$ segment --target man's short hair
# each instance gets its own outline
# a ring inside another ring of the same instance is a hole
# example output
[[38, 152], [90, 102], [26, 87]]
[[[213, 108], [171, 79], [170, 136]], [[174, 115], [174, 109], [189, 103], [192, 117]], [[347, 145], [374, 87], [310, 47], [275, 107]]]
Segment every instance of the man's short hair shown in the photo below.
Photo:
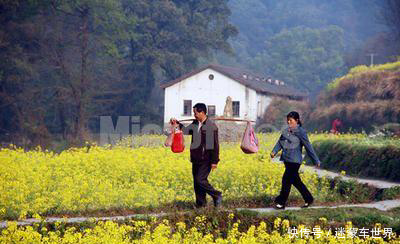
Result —
[[203, 113], [207, 114], [207, 108], [205, 104], [203, 103], [197, 103], [192, 107], [194, 108], [198, 111], [196, 112], [205, 112]]

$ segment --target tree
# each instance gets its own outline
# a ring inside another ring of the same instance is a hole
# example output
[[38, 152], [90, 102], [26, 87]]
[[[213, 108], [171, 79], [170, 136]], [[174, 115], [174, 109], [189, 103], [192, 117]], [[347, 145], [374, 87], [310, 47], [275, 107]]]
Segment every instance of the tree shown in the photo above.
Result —
[[[130, 39], [128, 45], [129, 54], [124, 57], [130, 62], [122, 68], [126, 78], [136, 85], [138, 89], [126, 95], [123, 103], [119, 106], [119, 113], [127, 113], [155, 118], [161, 121], [161, 116], [151, 107], [150, 95], [155, 85], [157, 72], [162, 74], [157, 77], [167, 80], [175, 79], [183, 73], [195, 68], [200, 57], [208, 57], [212, 55], [211, 50], [220, 50], [224, 52], [232, 52], [227, 39], [237, 34], [237, 29], [228, 22], [230, 12], [225, 1], [218, 0], [192, 1], [185, 0], [165, 1], [160, 0], [148, 1], [140, 1], [124, 0], [123, 5], [124, 11], [129, 18], [134, 18], [138, 23], [132, 27], [135, 34]], [[154, 111], [152, 116], [149, 111]]]
[[36, 26], [31, 21], [33, 17], [46, 10], [50, 5], [49, 1], [0, 1], [0, 58], [2, 61], [0, 65], [0, 135], [6, 140], [13, 138], [20, 138], [24, 141], [30, 142], [34, 144], [45, 144], [44, 141], [49, 134], [44, 121], [45, 110], [40, 106], [44, 101], [39, 88], [35, 84], [34, 80], [38, 75], [34, 67], [35, 63], [38, 59], [38, 40], [34, 30]]
[[[48, 53], [45, 64], [51, 64], [52, 72], [58, 82], [55, 88], [58, 110], [61, 118], [69, 117], [64, 115], [67, 106], [71, 106], [69, 114], [73, 119], [70, 123], [73, 137], [78, 144], [87, 138], [88, 119], [91, 115], [90, 109], [93, 105], [93, 97], [104, 95], [104, 91], [112, 87], [113, 83], [120, 81], [120, 76], [112, 77], [106, 73], [110, 72], [109, 64], [116, 63], [119, 54], [117, 44], [130, 36], [129, 25], [135, 22], [131, 19], [127, 19], [124, 15], [119, 1], [112, 0], [106, 1], [89, 0], [85, 1], [52, 1], [54, 12], [47, 16], [43, 16], [42, 21], [48, 23], [46, 27], [56, 33], [42, 39], [44, 53]], [[62, 127], [66, 127], [66, 122], [60, 121]], [[64, 135], [67, 128], [63, 128]]]
[[[0, 81], [1, 131], [24, 135], [31, 134], [33, 139], [43, 131], [54, 134], [61, 133], [63, 138], [80, 145], [88, 136], [91, 118], [100, 115], [141, 115], [153, 121], [162, 119], [160, 113], [152, 105], [159, 101], [160, 97], [152, 100], [150, 96], [157, 89], [156, 82], [162, 79], [172, 79], [197, 66], [198, 58], [212, 56], [211, 50], [219, 49], [225, 52], [231, 51], [227, 39], [236, 34], [236, 30], [228, 21], [229, 11], [225, 0], [192, 1], [136, 0], [57, 0], [33, 1], [0, 1], [1, 16], [0, 41], [0, 57], [5, 61], [0, 64]], [[13, 122], [7, 121], [6, 116], [11, 117]]]
[[258, 55], [253, 63], [253, 68], [263, 73], [267, 73], [284, 81], [300, 89], [305, 89], [314, 96], [320, 90], [339, 73], [343, 65], [342, 53], [343, 51], [343, 30], [335, 25], [330, 27], [321, 29], [315, 29], [300, 27], [285, 30], [270, 38], [266, 43], [265, 49]]
[[396, 0], [384, 0], [383, 5], [381, 16], [383, 18], [384, 22], [391, 31], [392, 36], [394, 40], [397, 45], [397, 54], [399, 54], [400, 52], [400, 1]]
[[[228, 2], [232, 12], [231, 22], [239, 28], [239, 35], [229, 41], [237, 55], [233, 57], [218, 55], [217, 59], [221, 64], [232, 65], [249, 69], [255, 69], [260, 72], [269, 72], [265, 75], [292, 73], [293, 68], [286, 65], [285, 61], [276, 59], [264, 64], [261, 60], [267, 57], [263, 53], [276, 50], [265, 50], [267, 42], [281, 33], [299, 27], [304, 27], [317, 30], [326, 29], [330, 26], [337, 26], [341, 29], [340, 38], [342, 60], [346, 59], [346, 65], [341, 65], [335, 76], [331, 74], [328, 76], [321, 74], [321, 77], [336, 77], [346, 72], [351, 64], [363, 64], [366, 58], [363, 48], [365, 42], [385, 30], [385, 27], [378, 23], [374, 17], [380, 10], [383, 1], [367, 0], [339, 0], [335, 1], [323, 0], [232, 0]], [[377, 61], [391, 60], [386, 51], [379, 54]], [[315, 73], [314, 66], [309, 66], [310, 70], [304, 70], [304, 73]], [[273, 76], [277, 79], [287, 79], [287, 77]], [[266, 67], [272, 62], [276, 64], [271, 67]], [[279, 47], [277, 38], [273, 42]], [[321, 89], [325, 88], [321, 85], [316, 84]], [[362, 58], [355, 58], [356, 54]], [[280, 70], [273, 70], [274, 66]], [[279, 55], [285, 59], [284, 55]], [[282, 61], [282, 65], [278, 65]]]

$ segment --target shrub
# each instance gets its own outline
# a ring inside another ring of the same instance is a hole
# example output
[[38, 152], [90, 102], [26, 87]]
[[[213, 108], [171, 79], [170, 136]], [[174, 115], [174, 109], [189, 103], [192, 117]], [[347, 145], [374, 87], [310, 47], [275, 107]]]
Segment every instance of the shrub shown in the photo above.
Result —
[[350, 174], [359, 176], [379, 178], [389, 180], [400, 182], [400, 145], [398, 140], [376, 140], [365, 138], [366, 139], [350, 140], [330, 139], [315, 141], [312, 143], [314, 148], [323, 163], [322, 167], [339, 171], [344, 170]]

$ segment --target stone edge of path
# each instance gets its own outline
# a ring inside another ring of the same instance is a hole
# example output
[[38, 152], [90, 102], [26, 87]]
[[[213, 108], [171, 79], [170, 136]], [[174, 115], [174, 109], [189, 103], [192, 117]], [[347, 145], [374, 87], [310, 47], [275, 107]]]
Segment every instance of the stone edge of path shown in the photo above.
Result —
[[[51, 217], [47, 218], [42, 222], [49, 223], [59, 222], [62, 223], [80, 223], [89, 221], [93, 220], [94, 221], [106, 221], [110, 220], [113, 221], [124, 220], [133, 218], [146, 217], [161, 217], [169, 214], [165, 213], [161, 213], [155, 214], [151, 213], [149, 214], [137, 214], [122, 216], [99, 217], [79, 217], [63, 218]], [[40, 223], [43, 221], [38, 219], [32, 218], [31, 218], [19, 221], [6, 221], [0, 222], [0, 229], [8, 227], [8, 223], [15, 222], [16, 222], [18, 226], [21, 226], [32, 225], [35, 223]]]
[[[159, 213], [157, 214], [138, 214], [122, 216], [104, 217], [84, 217], [62, 218], [46, 218], [43, 222], [50, 223], [58, 222], [65, 223], [80, 223], [90, 221], [105, 221], [109, 220], [113, 221], [118, 220], [125, 220], [133, 218], [144, 217], [160, 217], [168, 215], [168, 213]], [[400, 206], [400, 198], [395, 200], [388, 200], [369, 203], [359, 204], [347, 204], [335, 206], [310, 206], [309, 209], [344, 208], [359, 207], [370, 208], [374, 208], [383, 211], [387, 211]], [[283, 211], [290, 210], [301, 210], [304, 208], [296, 207], [288, 207], [283, 210], [277, 210], [273, 208], [237, 208], [234, 210], [241, 211], [245, 210], [252, 211], [262, 213]], [[35, 223], [40, 223], [41, 220], [32, 218], [21, 221], [17, 221], [17, 225], [20, 226], [32, 225]], [[15, 222], [15, 221], [4, 221], [0, 223], [0, 229], [6, 228], [8, 226], [8, 222]]]
[[[370, 208], [374, 208], [382, 211], [386, 211], [390, 210], [394, 208], [400, 207], [400, 199], [397, 199], [393, 200], [387, 200], [375, 202], [359, 204], [347, 204], [335, 206], [311, 206], [307, 209], [324, 209], [331, 208], [329, 209], [340, 208], [348, 208], [357, 207]], [[269, 212], [279, 211], [294, 210], [303, 210], [303, 208], [297, 207], [288, 207], [284, 209], [286, 210], [277, 210], [273, 208], [237, 208], [236, 210], [240, 211], [243, 210], [255, 211], [260, 213]]]

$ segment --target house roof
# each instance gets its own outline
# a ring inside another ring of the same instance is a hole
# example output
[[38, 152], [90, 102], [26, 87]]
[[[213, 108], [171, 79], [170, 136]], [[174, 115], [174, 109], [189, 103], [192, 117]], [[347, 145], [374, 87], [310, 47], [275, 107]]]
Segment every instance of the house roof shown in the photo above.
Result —
[[270, 78], [265, 78], [264, 76], [256, 74], [253, 72], [236, 68], [212, 64], [195, 70], [191, 72], [187, 73], [176, 79], [171, 81], [162, 83], [160, 86], [162, 88], [166, 88], [175, 84], [198, 73], [207, 69], [212, 69], [236, 81], [257, 91], [258, 92], [277, 95], [284, 96], [289, 96], [294, 97], [303, 98], [308, 96], [308, 94], [286, 85], [281, 81], [277, 81]]

